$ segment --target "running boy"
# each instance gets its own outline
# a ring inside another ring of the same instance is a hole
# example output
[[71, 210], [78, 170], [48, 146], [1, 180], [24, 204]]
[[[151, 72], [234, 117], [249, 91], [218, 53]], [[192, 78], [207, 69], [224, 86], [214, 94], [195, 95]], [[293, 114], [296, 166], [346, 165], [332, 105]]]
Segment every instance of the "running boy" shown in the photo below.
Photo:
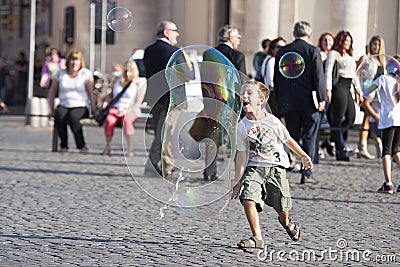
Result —
[[273, 207], [278, 214], [279, 221], [293, 241], [298, 241], [300, 237], [300, 224], [291, 221], [288, 212], [292, 206], [288, 180], [286, 176], [286, 170], [289, 166], [289, 159], [283, 147], [284, 143], [301, 158], [303, 169], [313, 169], [312, 160], [290, 136], [287, 130], [278, 118], [262, 110], [269, 97], [269, 89], [263, 84], [256, 81], [248, 81], [241, 87], [241, 102], [246, 115], [239, 123], [237, 133], [237, 151], [235, 179], [231, 199], [239, 198], [244, 208], [245, 213], [252, 232], [252, 237], [241, 241], [237, 244], [241, 248], [256, 248], [263, 249], [264, 243], [261, 232], [258, 213], [262, 211], [264, 204]]

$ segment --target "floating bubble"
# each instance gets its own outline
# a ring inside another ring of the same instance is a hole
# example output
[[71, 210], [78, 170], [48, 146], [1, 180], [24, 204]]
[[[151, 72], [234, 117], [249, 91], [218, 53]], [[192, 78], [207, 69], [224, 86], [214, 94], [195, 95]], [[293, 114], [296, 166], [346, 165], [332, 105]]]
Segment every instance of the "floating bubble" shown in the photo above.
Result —
[[[242, 82], [248, 79], [247, 75], [239, 73], [228, 59], [214, 48], [202, 45], [192, 45], [180, 49], [172, 55], [165, 70], [153, 75], [147, 82], [147, 93], [145, 99], [152, 107], [157, 102], [169, 99], [169, 107], [162, 131], [162, 163], [163, 177], [154, 173], [158, 186], [154, 186], [155, 180], [138, 172], [138, 161], [131, 158], [126, 158], [128, 167], [137, 184], [150, 196], [164, 203], [160, 209], [160, 216], [164, 217], [171, 206], [180, 208], [185, 211], [202, 210], [209, 214], [215, 214], [227, 207], [230, 197], [231, 183], [234, 176], [234, 161], [236, 150], [236, 126], [238, 122], [241, 110], [239, 93]], [[143, 141], [146, 147], [144, 154], [149, 150], [155, 135], [145, 133]], [[203, 174], [206, 168], [210, 170], [216, 167], [218, 175], [204, 178]], [[197, 129], [193, 125], [200, 122], [203, 126]]]
[[382, 74], [395, 74], [400, 75], [400, 64], [395, 58], [388, 55], [380, 54], [379, 55], [375, 55], [367, 57], [359, 66], [356, 71], [358, 80], [359, 80], [361, 92], [358, 92], [364, 97], [370, 99], [370, 89], [375, 80]]
[[301, 55], [295, 52], [287, 52], [280, 58], [279, 63], [279, 70], [282, 75], [287, 78], [292, 79], [298, 78], [304, 71], [305, 67], [305, 63], [304, 60]]
[[130, 10], [124, 7], [115, 7], [108, 12], [107, 17], [107, 23], [110, 29], [116, 32], [121, 32], [125, 31], [130, 28], [132, 24], [133, 18], [132, 14]]

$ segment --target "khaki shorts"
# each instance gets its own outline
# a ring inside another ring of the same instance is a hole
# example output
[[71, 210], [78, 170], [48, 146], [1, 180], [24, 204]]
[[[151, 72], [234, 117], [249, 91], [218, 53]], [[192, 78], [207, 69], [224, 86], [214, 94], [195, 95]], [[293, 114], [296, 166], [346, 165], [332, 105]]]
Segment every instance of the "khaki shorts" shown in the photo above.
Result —
[[255, 202], [258, 213], [263, 210], [264, 203], [272, 207], [277, 211], [282, 212], [286, 212], [290, 210], [292, 206], [289, 184], [286, 174], [286, 170], [282, 167], [275, 166], [273, 167], [247, 167], [243, 175], [243, 182], [239, 199], [243, 202], [243, 200], [251, 200]]

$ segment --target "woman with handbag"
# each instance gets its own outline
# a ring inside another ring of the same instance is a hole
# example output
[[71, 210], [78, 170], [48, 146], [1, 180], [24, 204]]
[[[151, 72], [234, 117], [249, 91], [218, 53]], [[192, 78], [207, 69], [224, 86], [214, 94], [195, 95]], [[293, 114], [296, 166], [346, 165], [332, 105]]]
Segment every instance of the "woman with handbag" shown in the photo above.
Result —
[[[355, 105], [351, 90], [352, 83], [357, 88], [359, 88], [359, 82], [356, 76], [356, 62], [353, 56], [353, 39], [350, 33], [346, 31], [340, 31], [335, 37], [332, 50], [328, 53], [326, 69], [327, 97], [329, 105], [328, 118], [331, 128], [331, 135], [332, 139], [335, 143], [336, 155], [336, 160], [349, 161], [349, 152], [345, 145], [345, 141], [348, 129], [353, 126], [355, 119]], [[339, 78], [336, 83], [332, 81], [337, 80], [333, 76], [335, 61]], [[355, 93], [357, 105], [360, 101], [359, 95]]]
[[128, 148], [127, 156], [134, 156], [133, 149], [134, 121], [137, 119], [140, 112], [140, 107], [144, 99], [146, 82], [144, 78], [139, 78], [139, 71], [135, 61], [128, 60], [123, 64], [121, 76], [111, 84], [111, 92], [107, 96], [103, 104], [104, 109], [110, 102], [116, 102], [111, 99], [119, 98], [117, 102], [110, 107], [109, 111], [104, 124], [104, 130], [106, 142], [106, 146], [100, 155], [111, 155], [111, 142], [114, 134], [114, 130], [118, 123], [122, 123], [123, 131], [127, 141]]

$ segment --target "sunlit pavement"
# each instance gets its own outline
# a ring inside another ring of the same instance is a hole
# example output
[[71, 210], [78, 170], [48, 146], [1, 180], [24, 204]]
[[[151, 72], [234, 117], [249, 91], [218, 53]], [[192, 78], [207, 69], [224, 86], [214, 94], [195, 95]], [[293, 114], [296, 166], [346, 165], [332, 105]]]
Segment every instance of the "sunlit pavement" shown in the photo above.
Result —
[[[100, 156], [104, 143], [103, 128], [85, 125], [84, 130], [89, 150], [89, 154], [78, 154], [70, 134], [70, 151], [66, 153], [51, 153], [52, 128], [34, 128], [25, 125], [25, 116], [0, 116], [0, 266], [190, 266], [194, 265], [211, 266], [256, 266], [266, 263], [285, 266], [372, 266], [382, 263], [391, 266], [400, 263], [399, 221], [400, 193], [391, 195], [375, 193], [384, 180], [380, 161], [359, 159], [352, 157], [350, 162], [337, 161], [328, 156], [315, 166], [314, 176], [320, 183], [300, 185], [300, 173], [288, 173], [293, 201], [292, 217], [302, 225], [301, 241], [294, 243], [279, 224], [274, 211], [267, 207], [260, 216], [266, 247], [264, 252], [245, 252], [235, 247], [239, 240], [252, 236], [239, 201], [230, 201], [225, 208], [219, 201], [198, 209], [188, 210], [169, 205], [163, 210], [165, 217], [161, 221], [160, 210], [170, 196], [162, 194], [155, 196], [142, 186], [156, 188], [164, 186], [160, 177], [143, 175], [147, 155], [143, 142], [144, 132], [142, 128], [137, 129], [135, 137], [135, 156], [128, 159], [129, 170], [124, 156], [120, 129], [116, 129], [111, 156]], [[351, 131], [348, 144], [356, 148], [357, 132]], [[400, 181], [400, 173], [394, 168], [393, 176], [396, 189]], [[375, 152], [372, 140], [369, 145], [370, 152]]]

